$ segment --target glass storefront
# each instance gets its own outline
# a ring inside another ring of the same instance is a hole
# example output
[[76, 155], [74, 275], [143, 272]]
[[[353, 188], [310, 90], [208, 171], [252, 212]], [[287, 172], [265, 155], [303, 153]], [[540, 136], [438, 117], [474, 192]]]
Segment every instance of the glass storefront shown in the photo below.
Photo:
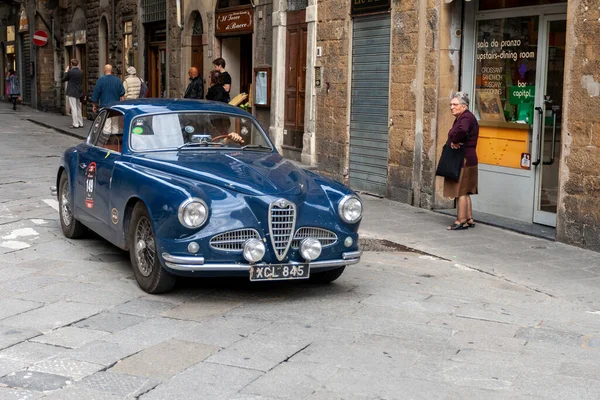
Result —
[[[473, 96], [471, 108], [479, 120], [480, 130], [477, 150], [480, 166], [479, 182], [481, 195], [474, 197], [473, 204], [475, 210], [519, 220], [555, 226], [558, 197], [561, 138], [561, 119], [566, 28], [566, 3], [553, 0], [481, 0], [471, 6], [472, 18], [467, 24], [471, 23], [473, 35], [466, 41], [474, 50], [466, 61], [465, 81], [471, 84]], [[526, 10], [509, 8], [531, 6]]]

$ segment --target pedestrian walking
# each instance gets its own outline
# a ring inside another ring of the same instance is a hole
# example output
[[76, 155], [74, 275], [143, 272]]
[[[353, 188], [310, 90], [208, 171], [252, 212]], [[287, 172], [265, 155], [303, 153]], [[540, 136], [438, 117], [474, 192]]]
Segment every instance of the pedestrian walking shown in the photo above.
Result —
[[123, 97], [126, 100], [133, 99], [137, 99], [145, 96], [145, 92], [142, 96], [142, 81], [136, 74], [137, 72], [134, 66], [130, 66], [126, 69], [127, 75], [126, 79], [123, 82], [125, 93]]
[[62, 79], [62, 82], [67, 82], [66, 94], [70, 107], [72, 119], [72, 124], [69, 128], [82, 128], [83, 124], [81, 98], [83, 95], [82, 80], [83, 74], [81, 70], [78, 66], [78, 59], [72, 59], [69, 66], [66, 68], [65, 73]]
[[184, 95], [184, 98], [195, 99], [204, 99], [204, 90], [202, 77], [199, 76], [198, 68], [194, 67], [191, 67], [188, 73], [189, 75], [189, 82]]
[[226, 63], [223, 58], [216, 58], [213, 62], [214, 70], [218, 71], [222, 75], [223, 79], [223, 85], [225, 89], [228, 94], [228, 101], [230, 101], [230, 93], [232, 81], [231, 75], [225, 70]]
[[9, 69], [9, 73], [6, 78], [7, 86], [7, 92], [10, 99], [13, 105], [13, 110], [16, 111], [16, 107], [17, 103], [20, 99], [20, 90], [18, 78], [16, 73], [14, 69]]
[[223, 78], [221, 74], [217, 71], [213, 70], [210, 75], [210, 84], [209, 89], [206, 96], [206, 99], [216, 101], [228, 103], [229, 95], [225, 89], [223, 83]]
[[92, 109], [93, 113], [97, 112], [97, 106], [103, 107], [115, 102], [118, 102], [125, 93], [125, 90], [123, 84], [120, 79], [112, 74], [112, 66], [108, 63], [104, 68], [104, 76], [98, 79], [90, 100], [93, 104]]
[[447, 227], [448, 230], [461, 230], [476, 226], [473, 219], [472, 208], [471, 195], [478, 194], [478, 159], [476, 151], [479, 128], [476, 118], [469, 110], [469, 98], [467, 93], [463, 92], [458, 92], [451, 98], [450, 109], [452, 114], [455, 118], [453, 125], [448, 134], [447, 144], [453, 149], [462, 149], [464, 158], [458, 182], [447, 179], [444, 180], [444, 197], [454, 198], [457, 199], [457, 218], [453, 225]]

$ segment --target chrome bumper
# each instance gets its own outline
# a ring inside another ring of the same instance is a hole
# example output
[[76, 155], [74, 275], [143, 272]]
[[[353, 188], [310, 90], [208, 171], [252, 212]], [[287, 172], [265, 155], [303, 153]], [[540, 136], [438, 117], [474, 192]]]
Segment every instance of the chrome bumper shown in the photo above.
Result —
[[[174, 256], [167, 253], [161, 253], [167, 267], [174, 270], [183, 271], [227, 272], [246, 271], [250, 271], [251, 264], [205, 264], [204, 257]], [[316, 261], [309, 263], [311, 271], [322, 269], [352, 265], [358, 263], [363, 252], [360, 250], [358, 251], [342, 253], [342, 259], [334, 260]], [[304, 263], [294, 262], [289, 262], [288, 265], [301, 265]], [[263, 262], [254, 265], [266, 265]]]
[[58, 193], [57, 188], [56, 186], [50, 186], [50, 189], [49, 187], [52, 196], [55, 197], [57, 197]]

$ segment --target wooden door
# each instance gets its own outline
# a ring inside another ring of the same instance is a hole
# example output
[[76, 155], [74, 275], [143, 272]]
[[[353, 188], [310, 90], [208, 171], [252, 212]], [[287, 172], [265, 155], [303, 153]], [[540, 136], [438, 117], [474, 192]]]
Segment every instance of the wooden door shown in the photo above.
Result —
[[149, 91], [150, 93], [148, 97], [158, 98], [165, 96], [166, 84], [166, 52], [164, 43], [159, 45], [154, 45], [150, 46], [148, 54], [149, 56], [149, 72], [148, 77]]
[[[201, 77], [203, 73], [203, 54], [202, 35], [197, 35], [192, 37], [192, 45], [191, 49], [192, 55], [192, 62], [191, 67], [196, 67], [198, 70]], [[202, 78], [208, 78], [207, 76]]]
[[284, 127], [287, 131], [287, 135], [284, 136], [284, 145], [293, 147], [298, 149], [302, 149], [302, 139], [304, 131], [304, 119], [306, 76], [307, 29], [305, 9], [300, 11], [290, 12], [286, 15], [288, 21], [286, 38], [287, 42], [286, 67], [285, 106], [285, 123]]

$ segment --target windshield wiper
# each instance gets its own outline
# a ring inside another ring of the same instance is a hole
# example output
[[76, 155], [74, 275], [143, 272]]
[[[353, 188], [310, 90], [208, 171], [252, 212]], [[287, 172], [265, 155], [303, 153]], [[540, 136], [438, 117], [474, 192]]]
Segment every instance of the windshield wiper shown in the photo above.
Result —
[[202, 147], [217, 146], [221, 146], [222, 144], [218, 142], [187, 142], [177, 148], [177, 150], [180, 150], [187, 147]]
[[271, 147], [260, 144], [249, 144], [251, 145], [246, 145], [241, 147], [242, 150], [251, 149], [263, 149], [272, 150], [272, 148]]

